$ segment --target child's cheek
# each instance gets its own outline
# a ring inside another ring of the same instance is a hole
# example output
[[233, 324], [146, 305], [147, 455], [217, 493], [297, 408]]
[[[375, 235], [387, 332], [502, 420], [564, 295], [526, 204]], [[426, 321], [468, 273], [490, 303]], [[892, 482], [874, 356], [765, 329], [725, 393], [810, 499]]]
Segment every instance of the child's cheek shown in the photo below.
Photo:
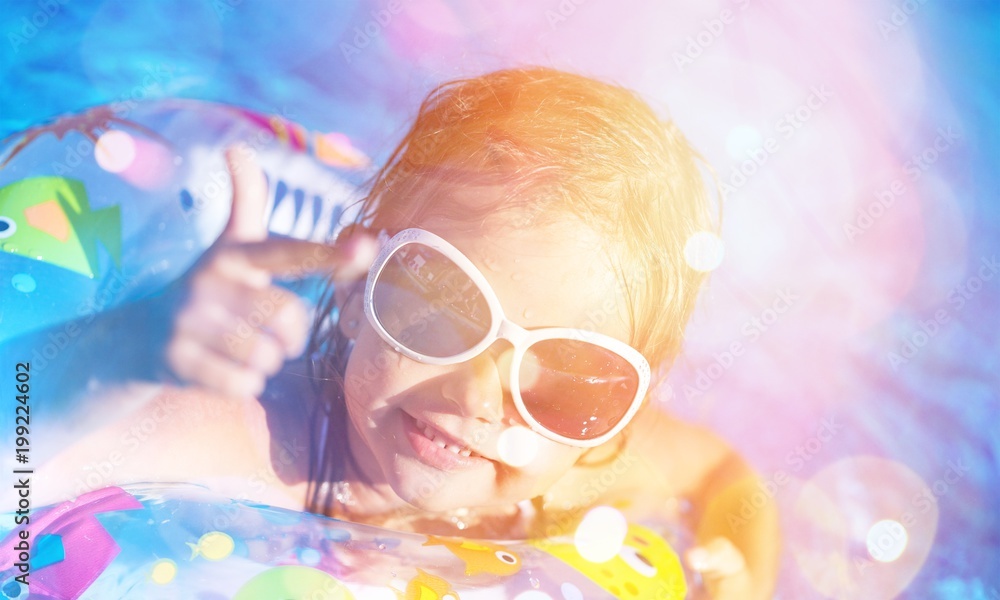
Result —
[[358, 336], [347, 365], [345, 390], [349, 397], [368, 397], [373, 402], [378, 403], [379, 399], [386, 399], [410, 388], [431, 376], [427, 371], [434, 368], [409, 359], [394, 350], [369, 328]]
[[541, 441], [537, 444], [537, 450], [535, 458], [517, 469], [524, 476], [540, 478], [549, 481], [557, 479], [569, 471], [577, 461], [582, 452], [580, 449], [553, 442], [544, 438], [537, 436]]
[[345, 391], [349, 397], [358, 398], [378, 394], [378, 390], [386, 388], [391, 389], [400, 369], [400, 355], [387, 346], [376, 336], [362, 333], [357, 339], [349, 357], [345, 375]]

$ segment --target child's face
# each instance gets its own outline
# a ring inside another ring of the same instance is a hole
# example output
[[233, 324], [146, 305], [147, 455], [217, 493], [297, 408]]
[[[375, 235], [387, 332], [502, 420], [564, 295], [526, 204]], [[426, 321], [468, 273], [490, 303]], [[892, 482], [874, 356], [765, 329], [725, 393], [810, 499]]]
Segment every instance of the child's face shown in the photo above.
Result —
[[[369, 476], [389, 484], [398, 497], [426, 510], [444, 510], [457, 507], [508, 504], [545, 493], [577, 460], [585, 449], [554, 442], [527, 429], [519, 432], [534, 441], [538, 451], [528, 464], [516, 468], [504, 462], [499, 442], [501, 434], [515, 426], [527, 427], [515, 408], [508, 386], [510, 343], [498, 339], [487, 351], [464, 363], [445, 366], [422, 364], [395, 352], [362, 317], [346, 373], [345, 392], [349, 416], [359, 436], [352, 436], [352, 451]], [[591, 329], [628, 342], [627, 308], [619, 279], [612, 269], [600, 236], [580, 221], [568, 215], [555, 224], [515, 226], [516, 220], [490, 218], [480, 226], [435, 217], [418, 225], [452, 243], [474, 263], [492, 286], [508, 319], [525, 328], [563, 327]], [[417, 422], [429, 425], [474, 453], [466, 458], [429, 444]], [[459, 194], [455, 201], [473, 203], [492, 191], [479, 188]], [[353, 302], [361, 303], [360, 293]]]

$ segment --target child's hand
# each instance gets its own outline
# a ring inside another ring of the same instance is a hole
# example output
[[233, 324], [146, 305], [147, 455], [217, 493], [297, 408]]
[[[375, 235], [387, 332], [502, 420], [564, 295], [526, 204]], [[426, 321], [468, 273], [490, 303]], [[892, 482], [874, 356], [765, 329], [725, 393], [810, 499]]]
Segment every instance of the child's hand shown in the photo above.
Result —
[[272, 284], [272, 275], [300, 277], [310, 272], [328, 272], [339, 280], [356, 279], [365, 273], [375, 255], [376, 243], [368, 237], [354, 236], [346, 242], [331, 246], [287, 239], [268, 239], [264, 219], [268, 190], [263, 174], [255, 162], [232, 148], [225, 155], [233, 182], [232, 209], [228, 224], [220, 237], [183, 281], [186, 297], [177, 312], [165, 351], [166, 365], [181, 379], [225, 394], [237, 396], [257, 396], [262, 392], [267, 378], [279, 371], [285, 361], [300, 355], [306, 345], [309, 322], [305, 304], [293, 293]]
[[745, 600], [757, 597], [758, 591], [754, 591], [751, 577], [744, 556], [730, 540], [724, 537], [716, 537], [702, 545], [691, 549], [684, 555], [689, 568], [699, 573], [703, 578], [708, 595], [713, 600]]

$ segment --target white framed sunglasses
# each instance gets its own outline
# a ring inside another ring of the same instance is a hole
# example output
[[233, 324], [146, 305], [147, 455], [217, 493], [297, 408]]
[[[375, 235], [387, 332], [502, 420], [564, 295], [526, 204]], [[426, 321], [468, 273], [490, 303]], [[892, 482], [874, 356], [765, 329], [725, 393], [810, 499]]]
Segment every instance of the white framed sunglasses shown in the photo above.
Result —
[[456, 364], [474, 358], [501, 338], [513, 345], [508, 386], [518, 412], [531, 429], [551, 440], [579, 447], [593, 447], [604, 443], [622, 430], [638, 411], [650, 383], [650, 366], [643, 356], [628, 344], [607, 335], [583, 329], [549, 327], [527, 330], [506, 318], [496, 294], [480, 270], [463, 253], [442, 238], [426, 230], [413, 228], [398, 232], [383, 245], [368, 274], [364, 296], [364, 312], [375, 331], [398, 352], [415, 361], [436, 365]]

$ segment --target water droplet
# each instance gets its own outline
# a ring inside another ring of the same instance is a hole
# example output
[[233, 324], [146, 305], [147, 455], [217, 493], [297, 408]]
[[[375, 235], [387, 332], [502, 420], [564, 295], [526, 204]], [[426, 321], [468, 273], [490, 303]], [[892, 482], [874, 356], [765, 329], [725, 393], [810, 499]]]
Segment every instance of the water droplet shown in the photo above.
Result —
[[529, 580], [530, 585], [535, 589], [539, 589], [540, 585], [540, 580], [532, 576]]
[[388, 546], [384, 543], [378, 543], [377, 546], [378, 550], [383, 551], [385, 551], [387, 547]]
[[522, 317], [526, 319], [531, 319], [534, 315], [534, 311], [530, 308], [525, 308], [523, 312], [522, 313]]
[[499, 267], [498, 267], [496, 258], [492, 256], [486, 256], [483, 260], [484, 264], [488, 270], [495, 272], [499, 271]]

